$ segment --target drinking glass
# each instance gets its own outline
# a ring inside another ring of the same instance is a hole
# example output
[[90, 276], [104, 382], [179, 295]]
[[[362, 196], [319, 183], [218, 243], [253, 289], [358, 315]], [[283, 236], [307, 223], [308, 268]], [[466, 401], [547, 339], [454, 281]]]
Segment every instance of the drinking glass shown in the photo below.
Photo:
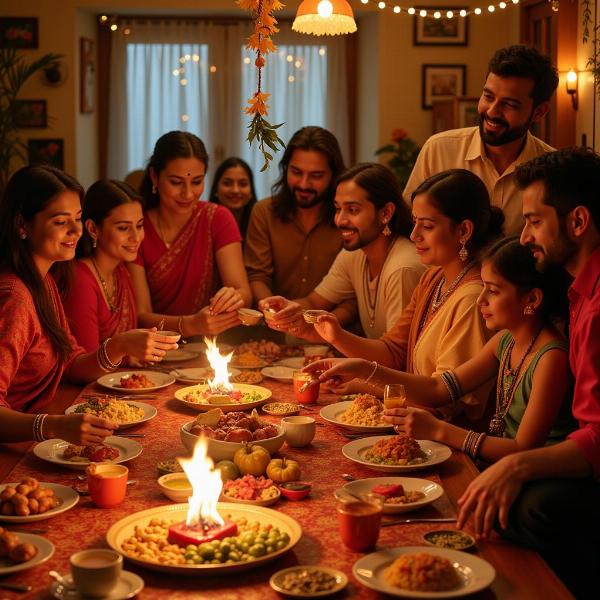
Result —
[[386, 409], [399, 408], [405, 407], [406, 403], [406, 394], [404, 385], [400, 384], [386, 384], [384, 390], [384, 405]]
[[372, 493], [359, 496], [354, 500], [346, 501], [338, 498], [337, 503], [338, 520], [340, 535], [345, 546], [353, 552], [362, 552], [372, 549], [375, 545], [379, 536], [383, 508], [384, 496]]

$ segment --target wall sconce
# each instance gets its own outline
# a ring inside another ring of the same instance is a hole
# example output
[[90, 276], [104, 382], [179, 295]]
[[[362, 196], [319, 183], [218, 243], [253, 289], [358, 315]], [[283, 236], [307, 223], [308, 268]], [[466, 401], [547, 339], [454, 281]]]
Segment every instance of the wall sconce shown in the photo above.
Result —
[[341, 35], [355, 32], [357, 29], [352, 9], [347, 0], [303, 0], [300, 4], [297, 11], [296, 17], [292, 25], [292, 29], [300, 33], [316, 35]]
[[574, 69], [570, 69], [566, 75], [566, 91], [571, 97], [573, 109], [576, 110], [578, 109], [578, 73]]

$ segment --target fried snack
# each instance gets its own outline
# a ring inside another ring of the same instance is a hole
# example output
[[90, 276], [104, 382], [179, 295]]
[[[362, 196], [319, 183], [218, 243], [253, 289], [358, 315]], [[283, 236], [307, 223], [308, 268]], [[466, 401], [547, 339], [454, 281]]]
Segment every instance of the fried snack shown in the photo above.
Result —
[[385, 570], [384, 577], [387, 583], [393, 586], [415, 591], [446, 591], [455, 589], [460, 586], [461, 581], [455, 569], [450, 561], [444, 558], [424, 552], [414, 554], [406, 554], [399, 557]]
[[26, 477], [20, 483], [15, 486], [7, 486], [0, 494], [0, 514], [7, 516], [27, 516], [31, 514], [41, 514], [56, 507], [59, 502], [52, 489], [39, 486], [39, 482], [35, 479], [30, 477]]

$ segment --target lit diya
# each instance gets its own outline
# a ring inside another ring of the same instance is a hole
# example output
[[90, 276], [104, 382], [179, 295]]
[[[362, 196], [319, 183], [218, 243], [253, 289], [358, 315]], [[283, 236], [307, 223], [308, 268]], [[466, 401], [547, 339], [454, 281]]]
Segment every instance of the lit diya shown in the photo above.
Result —
[[189, 544], [199, 544], [237, 535], [237, 525], [232, 521], [223, 519], [217, 510], [217, 506], [223, 485], [220, 472], [214, 469], [214, 463], [207, 455], [207, 442], [205, 437], [201, 436], [195, 446], [192, 459], [178, 458], [192, 487], [193, 495], [188, 499], [189, 507], [186, 520], [170, 526], [168, 532], [168, 539], [169, 543], [185, 546]]

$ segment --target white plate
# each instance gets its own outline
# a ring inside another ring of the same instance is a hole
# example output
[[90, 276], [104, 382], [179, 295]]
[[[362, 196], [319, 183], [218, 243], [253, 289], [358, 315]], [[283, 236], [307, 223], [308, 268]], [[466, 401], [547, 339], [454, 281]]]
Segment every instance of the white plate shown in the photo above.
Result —
[[204, 391], [208, 389], [208, 386], [200, 384], [179, 389], [175, 392], [174, 397], [187, 406], [197, 411], [202, 412], [215, 408], [219, 408], [225, 412], [234, 411], [243, 411], [260, 406], [266, 402], [272, 395], [271, 391], [264, 387], [255, 385], [233, 383], [234, 389], [238, 390], [244, 393], [260, 392], [260, 399], [251, 402], [214, 404], [192, 402], [184, 399], [189, 392]]
[[432, 503], [443, 495], [444, 491], [441, 485], [427, 479], [400, 477], [380, 477], [376, 478], [361, 479], [351, 482], [343, 486], [344, 489], [351, 493], [360, 495], [372, 492], [372, 488], [378, 485], [403, 485], [405, 492], [416, 491], [424, 493], [425, 497], [421, 500], [406, 504], [384, 503], [383, 508], [383, 512], [389, 514], [395, 514], [413, 511]]
[[[302, 598], [315, 598], [330, 595], [336, 593], [346, 587], [348, 583], [348, 578], [345, 573], [338, 570], [318, 565], [303, 565], [283, 569], [273, 574], [269, 581], [272, 588], [276, 591], [287, 596]], [[317, 592], [294, 592], [284, 589], [281, 585], [286, 575], [291, 573], [305, 571], [303, 570], [319, 571], [330, 575], [336, 579], [336, 584], [329, 590]]]
[[374, 433], [379, 432], [385, 432], [393, 429], [393, 426], [389, 424], [384, 424], [373, 426], [357, 425], [346, 423], [341, 421], [341, 415], [348, 410], [353, 403], [353, 401], [341, 401], [323, 407], [320, 411], [320, 416], [326, 421], [332, 424], [348, 430], [360, 432]]
[[[156, 416], [158, 411], [155, 407], [145, 403], [136, 401], [128, 401], [122, 401], [124, 402], [142, 409], [144, 413], [140, 419], [134, 421], [123, 423], [119, 423], [119, 429], [125, 429], [145, 422], [150, 420]], [[65, 414], [70, 414], [74, 412], [77, 407], [84, 403], [78, 403], [80, 404], [72, 405], [65, 410]]]
[[[102, 596], [101, 600], [124, 600], [132, 598], [140, 592], [144, 587], [144, 580], [136, 574], [125, 570], [123, 570], [115, 587], [108, 595]], [[65, 588], [55, 581], [50, 587], [50, 591], [53, 596], [59, 600], [82, 600], [89, 599], [89, 596], [82, 596], [79, 591]], [[73, 585], [72, 574], [66, 574], [63, 577], [67, 584]]]
[[[184, 383], [199, 383], [213, 376], [213, 371], [208, 367], [201, 367], [197, 368], [186, 368], [174, 369], [169, 373], [178, 380], [177, 381]], [[232, 368], [228, 368], [229, 376], [234, 377], [240, 374], [240, 370]]]
[[426, 455], [426, 460], [422, 463], [410, 465], [391, 465], [368, 462], [364, 457], [364, 453], [373, 446], [380, 440], [388, 439], [395, 436], [373, 436], [354, 440], [343, 446], [342, 452], [345, 457], [357, 463], [367, 467], [373, 470], [387, 472], [405, 472], [414, 471], [427, 468], [445, 461], [451, 456], [452, 452], [450, 448], [440, 443], [427, 440], [416, 440]]
[[302, 355], [298, 357], [291, 357], [279, 360], [275, 364], [286, 367], [296, 370], [301, 370], [305, 365], [305, 359]]
[[295, 371], [295, 369], [288, 367], [279, 365], [275, 366], [264, 367], [261, 371], [262, 375], [281, 382], [287, 383], [291, 383], [293, 378], [293, 374]]
[[35, 557], [28, 561], [21, 563], [15, 564], [4, 558], [0, 558], [0, 576], [29, 569], [45, 562], [55, 553], [55, 547], [51, 542], [45, 538], [38, 535], [23, 533], [17, 533], [21, 543], [30, 543], [36, 546], [38, 551]]
[[[63, 459], [62, 455], [69, 442], [59, 439], [51, 439], [37, 444], [33, 449], [34, 454], [43, 460], [62, 466], [78, 470], [83, 470], [89, 465], [89, 461], [83, 462], [75, 462]], [[106, 445], [116, 448], [119, 452], [119, 457], [111, 462], [116, 463], [122, 463], [133, 459], [140, 455], [143, 449], [142, 445], [133, 440], [122, 437], [110, 436], [105, 439]]]
[[[0, 521], [19, 523], [28, 523], [48, 519], [68, 510], [77, 504], [79, 500], [79, 494], [73, 488], [55, 483], [39, 482], [40, 487], [48, 488], [53, 490], [55, 496], [59, 502], [56, 507], [41, 514], [31, 514], [27, 516], [12, 516], [0, 515]], [[6, 483], [0, 485], [0, 492], [8, 486], [16, 487], [19, 483]]]
[[176, 350], [168, 350], [163, 357], [161, 362], [184, 362], [198, 357], [199, 354], [190, 350], [180, 348]]
[[[116, 372], [117, 373], [108, 374], [98, 378], [97, 383], [105, 388], [119, 393], [132, 394], [143, 394], [166, 387], [175, 382], [175, 378], [169, 374], [154, 371], [140, 370], [138, 371]], [[120, 385], [121, 378], [130, 376], [133, 374], [142, 374], [156, 385], [140, 388], [126, 388]]]
[[[410, 547], [392, 548], [369, 554], [359, 559], [353, 566], [353, 575], [365, 586], [383, 593], [405, 598], [433, 598], [437, 599], [454, 598], [477, 592], [486, 588], [494, 581], [496, 573], [493, 567], [486, 561], [474, 555], [459, 551], [428, 546], [408, 546]], [[426, 592], [413, 591], [389, 585], [383, 577], [384, 570], [396, 559], [405, 554], [412, 554], [423, 552], [450, 560], [458, 571], [462, 584], [458, 589], [441, 592], [430, 591]]]

